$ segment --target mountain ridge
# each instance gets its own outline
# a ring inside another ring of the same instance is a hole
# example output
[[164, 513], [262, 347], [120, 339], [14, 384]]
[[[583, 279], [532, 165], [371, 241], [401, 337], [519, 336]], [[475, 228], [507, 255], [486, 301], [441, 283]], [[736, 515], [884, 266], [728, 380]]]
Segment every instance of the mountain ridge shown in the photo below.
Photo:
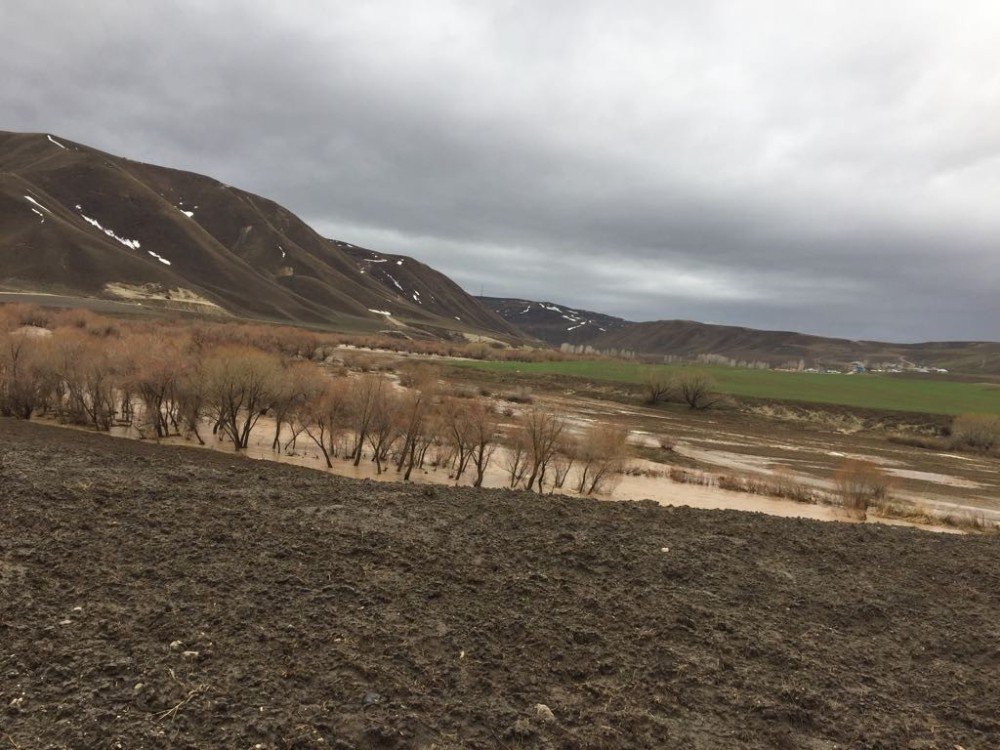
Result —
[[517, 332], [451, 282], [445, 298], [452, 307], [441, 305], [432, 310], [387, 290], [384, 284], [360, 272], [355, 259], [345, 251], [348, 243], [322, 237], [292, 212], [272, 200], [225, 184], [212, 177], [123, 158], [50, 134], [0, 132], [0, 281], [5, 287], [30, 291], [52, 288], [94, 296], [120, 296], [124, 288], [137, 297], [149, 296], [148, 290], [178, 290], [236, 316], [312, 325], [387, 327], [400, 332], [447, 334], [484, 333], [513, 339]]
[[943, 342], [898, 343], [844, 339], [787, 331], [773, 331], [684, 320], [668, 320], [637, 322], [553, 303], [512, 298], [480, 297], [480, 301], [509, 322], [518, 324], [523, 331], [554, 346], [565, 344], [580, 348], [590, 347], [596, 351], [627, 351], [640, 355], [687, 360], [712, 358], [748, 364], [761, 363], [771, 367], [843, 367], [857, 361], [909, 370], [934, 367], [967, 373], [1000, 374], [1000, 342], [961, 341]]

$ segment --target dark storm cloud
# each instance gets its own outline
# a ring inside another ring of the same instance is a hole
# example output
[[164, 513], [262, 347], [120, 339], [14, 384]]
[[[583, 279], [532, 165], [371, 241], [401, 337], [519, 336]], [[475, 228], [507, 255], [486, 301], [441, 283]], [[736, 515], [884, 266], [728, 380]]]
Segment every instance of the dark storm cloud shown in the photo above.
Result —
[[418, 257], [452, 275], [470, 291], [552, 300], [638, 319], [683, 318], [872, 338], [1000, 338], [1000, 191], [1000, 86], [995, 76], [1000, 15], [990, 3], [615, 3], [597, 2], [393, 3], [22, 3], [5, 9], [0, 30], [1, 98], [6, 129], [47, 131], [131, 157], [199, 171], [274, 198], [329, 235]]

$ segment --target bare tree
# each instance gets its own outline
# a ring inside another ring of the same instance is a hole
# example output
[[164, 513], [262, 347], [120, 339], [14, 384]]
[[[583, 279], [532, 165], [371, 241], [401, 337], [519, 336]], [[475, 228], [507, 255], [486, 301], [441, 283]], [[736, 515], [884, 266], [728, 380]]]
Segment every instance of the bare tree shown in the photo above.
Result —
[[189, 366], [177, 383], [175, 388], [177, 405], [177, 414], [181, 429], [194, 436], [202, 446], [206, 444], [199, 431], [200, 423], [207, 411], [206, 404], [206, 381], [202, 364], [196, 355], [192, 354]]
[[287, 423], [293, 434], [289, 445], [294, 444], [297, 433], [292, 416], [296, 410], [317, 397], [323, 390], [325, 383], [325, 377], [322, 372], [315, 364], [305, 361], [297, 361], [286, 367], [282, 377], [276, 382], [270, 403], [270, 410], [276, 423], [272, 443], [272, 450], [279, 451], [282, 428]]
[[52, 340], [52, 368], [57, 382], [55, 398], [57, 413], [62, 420], [78, 424], [88, 424], [101, 431], [109, 430], [114, 420], [121, 391], [123, 364], [128, 358], [127, 352], [122, 346], [97, 340], [78, 330], [61, 330], [54, 333]]
[[368, 373], [350, 381], [349, 395], [350, 413], [355, 435], [355, 440], [352, 455], [354, 466], [359, 466], [363, 453], [363, 448], [374, 417], [387, 386], [387, 381], [382, 376], [375, 373]]
[[552, 492], [558, 489], [562, 489], [579, 455], [579, 442], [577, 438], [567, 431], [561, 437], [551, 461], [552, 473]]
[[368, 442], [372, 450], [372, 458], [376, 465], [377, 474], [381, 474], [383, 462], [387, 461], [389, 452], [398, 435], [396, 427], [399, 421], [397, 414], [400, 407], [399, 398], [394, 391], [387, 387], [379, 390], [372, 412], [367, 434]]
[[472, 459], [473, 437], [469, 411], [471, 401], [450, 397], [443, 400], [440, 412], [441, 436], [452, 448], [452, 477], [456, 482], [460, 480]]
[[512, 429], [505, 442], [504, 467], [510, 479], [509, 484], [510, 488], [516, 488], [523, 480], [527, 472], [529, 464], [530, 442], [527, 432], [523, 425], [518, 424]]
[[336, 455], [336, 441], [338, 433], [349, 425], [350, 403], [346, 380], [339, 378], [327, 382], [324, 388], [308, 401], [295, 407], [292, 418], [298, 429], [302, 429], [313, 442], [321, 449], [328, 468], [332, 468], [331, 455]]
[[674, 385], [669, 375], [664, 371], [654, 367], [647, 367], [642, 379], [642, 385], [645, 395], [645, 400], [647, 404], [653, 405], [670, 400], [674, 390]]
[[473, 487], [482, 487], [486, 471], [496, 448], [496, 439], [499, 427], [499, 421], [491, 405], [478, 399], [467, 407], [468, 438], [472, 464], [477, 472], [473, 483]]
[[524, 487], [530, 491], [537, 483], [537, 491], [541, 493], [546, 471], [557, 450], [565, 424], [559, 417], [545, 410], [535, 408], [525, 414], [523, 424], [528, 440], [530, 473]]
[[180, 430], [180, 404], [178, 388], [192, 366], [192, 360], [186, 349], [186, 342], [160, 334], [149, 334], [129, 338], [126, 342], [127, 348], [131, 353], [132, 364], [127, 375], [122, 380], [121, 400], [123, 413], [130, 416], [133, 391], [141, 401], [156, 438], [161, 438]]
[[628, 454], [627, 442], [628, 430], [620, 426], [594, 423], [584, 434], [579, 442], [578, 455], [580, 466], [576, 490], [582, 494], [591, 495], [605, 490], [613, 479], [621, 474], [624, 470]]
[[675, 382], [682, 400], [693, 410], [703, 410], [708, 409], [717, 404], [720, 397], [715, 391], [715, 383], [711, 377], [701, 372], [693, 371], [678, 376]]
[[29, 420], [36, 410], [46, 405], [53, 386], [52, 370], [49, 364], [49, 344], [47, 340], [19, 333], [0, 334], [0, 414]]
[[216, 421], [217, 426], [230, 440], [237, 451], [247, 449], [252, 429], [269, 408], [279, 380], [284, 375], [280, 360], [274, 355], [247, 347], [225, 347], [212, 354], [205, 360], [203, 369], [205, 402], [210, 414]]
[[428, 378], [415, 378], [412, 388], [401, 397], [397, 414], [398, 421], [397, 430], [402, 439], [396, 466], [396, 471], [402, 471], [405, 465], [404, 480], [409, 480], [414, 467], [422, 460], [427, 446], [432, 438], [430, 430], [434, 393], [432, 380]]

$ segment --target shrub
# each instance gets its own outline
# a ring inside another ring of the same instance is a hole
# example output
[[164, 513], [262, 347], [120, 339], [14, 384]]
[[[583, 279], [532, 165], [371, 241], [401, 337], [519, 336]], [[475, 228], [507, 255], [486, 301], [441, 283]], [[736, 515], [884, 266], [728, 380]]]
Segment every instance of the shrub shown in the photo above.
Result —
[[685, 403], [693, 410], [706, 410], [718, 404], [721, 398], [715, 391], [716, 386], [712, 378], [702, 372], [692, 371], [677, 376], [675, 384], [681, 399]]
[[792, 500], [799, 502], [815, 502], [816, 496], [812, 489], [796, 480], [794, 476], [789, 470], [782, 467], [776, 470], [773, 477], [752, 474], [740, 475], [725, 474], [718, 477], [717, 483], [720, 488], [733, 491]]
[[668, 473], [671, 480], [678, 483], [692, 484], [704, 486], [709, 486], [714, 483], [711, 475], [700, 472], [693, 471], [677, 467], [671, 467]]
[[512, 403], [529, 404], [533, 403], [534, 399], [531, 390], [525, 387], [520, 387], [511, 391], [505, 392], [500, 396], [501, 399]]
[[1000, 415], [976, 414], [965, 414], [955, 418], [951, 427], [951, 438], [953, 447], [964, 448], [986, 451], [1000, 451]]
[[656, 369], [648, 367], [642, 379], [642, 387], [645, 395], [644, 402], [650, 405], [653, 405], [670, 400], [674, 393], [675, 388], [672, 380], [664, 373]]
[[845, 509], [862, 520], [866, 519], [869, 506], [873, 503], [887, 498], [890, 487], [890, 479], [882, 469], [872, 462], [861, 459], [846, 459], [834, 474], [833, 480], [835, 488]]

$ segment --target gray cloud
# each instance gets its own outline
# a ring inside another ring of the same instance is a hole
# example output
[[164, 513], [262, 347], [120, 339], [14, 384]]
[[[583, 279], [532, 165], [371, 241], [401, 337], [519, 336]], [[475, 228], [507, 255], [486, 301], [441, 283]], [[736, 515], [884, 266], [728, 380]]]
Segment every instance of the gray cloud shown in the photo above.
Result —
[[917, 339], [1000, 338], [1000, 88], [996, 84], [1000, 11], [990, 2], [759, 3], [463, 2], [431, 0], [419, 3], [24, 3], [5, 9], [0, 38], [2, 128], [53, 132], [130, 157], [199, 171], [274, 198], [329, 235], [418, 257], [450, 274], [470, 291], [548, 299], [637, 319], [682, 318], [869, 338]]

